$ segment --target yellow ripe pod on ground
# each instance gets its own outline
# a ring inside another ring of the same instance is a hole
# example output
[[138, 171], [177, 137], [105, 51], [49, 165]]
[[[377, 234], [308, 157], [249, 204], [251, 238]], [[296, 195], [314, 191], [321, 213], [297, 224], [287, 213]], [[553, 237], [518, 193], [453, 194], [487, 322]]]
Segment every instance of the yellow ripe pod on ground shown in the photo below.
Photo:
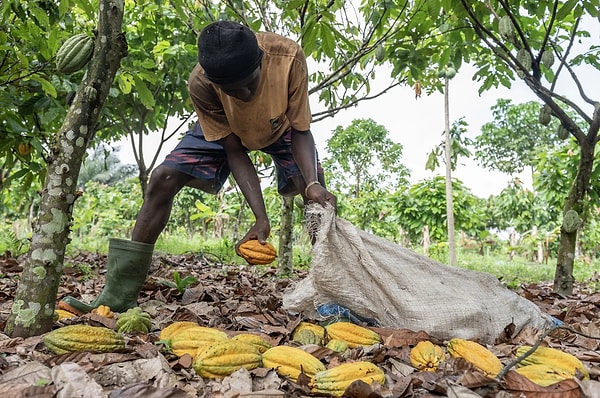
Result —
[[261, 356], [256, 347], [250, 344], [230, 339], [208, 344], [197, 351], [193, 361], [193, 367], [197, 374], [206, 378], [220, 378], [225, 377], [242, 368], [250, 370], [254, 369], [260, 366], [262, 361]]
[[74, 317], [78, 316], [77, 315], [65, 310], [61, 309], [56, 309], [55, 312], [56, 316], [55, 317], [57, 321]]
[[[583, 376], [585, 380], [589, 380], [589, 372], [581, 361], [573, 355], [554, 348], [543, 346], [538, 346], [534, 352], [522, 360], [517, 366], [538, 365], [548, 365], [555, 369], [561, 369], [566, 371], [572, 376], [576, 376], [576, 372], [579, 371]], [[517, 348], [516, 353], [517, 356], [521, 356], [532, 348], [531, 346], [522, 346]]]
[[165, 341], [170, 340], [173, 336], [179, 332], [192, 327], [200, 326], [198, 323], [190, 321], [179, 321], [172, 323], [163, 329], [162, 329], [159, 335], [159, 340]]
[[96, 308], [92, 309], [91, 313], [94, 313], [107, 318], [114, 318], [114, 314], [110, 308], [111, 307], [109, 307], [105, 305], [101, 305]]
[[370, 346], [381, 342], [381, 338], [379, 334], [367, 328], [348, 322], [337, 322], [325, 326], [328, 338], [329, 340], [334, 339], [343, 340], [347, 342], [350, 348], [354, 348], [360, 346]]
[[253, 345], [261, 354], [273, 346], [270, 343], [262, 337], [254, 334], [248, 333], [241, 333], [232, 337], [232, 340], [234, 340], [242, 342]]
[[349, 349], [349, 346], [347, 342], [343, 340], [336, 339], [333, 339], [329, 340], [326, 346], [328, 348], [334, 351], [339, 352], [344, 352]]
[[307, 345], [311, 344], [318, 345], [322, 345], [322, 341], [312, 330], [308, 329], [304, 329], [293, 334], [292, 341], [296, 342], [302, 345]]
[[360, 380], [370, 385], [377, 382], [383, 385], [385, 382], [385, 374], [380, 368], [371, 362], [361, 361], [362, 362], [345, 363], [316, 374], [310, 384], [312, 393], [326, 394], [337, 397], [342, 396], [349, 385], [358, 380]]
[[220, 330], [212, 328], [200, 326], [190, 327], [177, 333], [171, 338], [167, 344], [173, 354], [179, 357], [188, 354], [194, 357], [198, 349], [212, 343], [229, 339], [227, 334]]
[[574, 378], [573, 374], [564, 369], [554, 367], [550, 365], [538, 364], [528, 365], [517, 368], [515, 371], [529, 380], [538, 385], [546, 387], [561, 381]]
[[317, 373], [326, 369], [324, 364], [317, 358], [309, 353], [297, 347], [285, 346], [276, 346], [271, 348], [262, 354], [262, 366], [266, 368], [273, 368], [281, 376], [286, 377], [296, 382], [301, 372], [312, 378]]
[[250, 264], [255, 265], [264, 265], [272, 263], [276, 258], [277, 253], [275, 248], [272, 244], [268, 243], [262, 244], [257, 240], [249, 240], [240, 245], [238, 249], [243, 258]]
[[480, 370], [484, 372], [485, 375], [495, 377], [503, 368], [501, 361], [490, 351], [485, 347], [478, 343], [473, 341], [457, 338], [453, 338], [448, 342], [447, 347], [448, 352], [453, 358], [461, 357]]
[[437, 370], [438, 366], [445, 358], [445, 353], [441, 347], [432, 343], [433, 342], [426, 340], [428, 341], [421, 341], [414, 347], [410, 350], [410, 359], [411, 365], [419, 370], [434, 372]]
[[312, 323], [308, 322], [300, 322], [292, 332], [292, 340], [297, 341], [297, 335], [303, 333], [303, 330], [309, 330], [313, 332], [315, 336], [319, 339], [319, 345], [323, 344], [325, 340], [325, 328], [317, 324]]
[[104, 327], [98, 327], [89, 325], [77, 324], [62, 327], [54, 330], [44, 335], [43, 340], [46, 347], [57, 355], [69, 353], [85, 351], [96, 352], [114, 352], [125, 348], [125, 341], [123, 336], [111, 329]]

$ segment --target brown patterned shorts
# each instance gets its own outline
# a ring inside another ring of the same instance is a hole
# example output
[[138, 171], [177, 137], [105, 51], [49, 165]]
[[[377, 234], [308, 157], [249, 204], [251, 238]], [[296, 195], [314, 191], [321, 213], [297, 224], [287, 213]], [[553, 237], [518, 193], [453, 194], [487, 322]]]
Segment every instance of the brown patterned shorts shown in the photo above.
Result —
[[[168, 155], [162, 164], [189, 175], [197, 179], [207, 181], [213, 181], [217, 192], [222, 188], [230, 173], [225, 152], [222, 146], [216, 142], [207, 141], [204, 136], [199, 124], [195, 123], [192, 129], [188, 131], [173, 151]], [[292, 179], [302, 175], [292, 155], [291, 140], [292, 129], [288, 129], [279, 140], [269, 146], [259, 150], [271, 156], [276, 169], [278, 188], [280, 195], [292, 196], [300, 193], [300, 189], [296, 188]], [[321, 180], [323, 179], [323, 170], [317, 156], [317, 171]]]

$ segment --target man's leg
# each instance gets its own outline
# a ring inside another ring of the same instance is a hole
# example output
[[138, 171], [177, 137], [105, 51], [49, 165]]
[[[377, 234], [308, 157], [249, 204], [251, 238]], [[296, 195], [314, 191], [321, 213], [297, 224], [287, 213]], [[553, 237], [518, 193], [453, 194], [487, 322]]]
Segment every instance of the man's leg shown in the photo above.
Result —
[[108, 305], [113, 311], [120, 312], [137, 305], [137, 298], [144, 283], [151, 264], [154, 244], [165, 227], [169, 219], [175, 195], [186, 185], [211, 193], [217, 193], [228, 177], [229, 171], [224, 151], [220, 145], [205, 140], [199, 125], [196, 123], [159, 167], [153, 171], [144, 199], [143, 204], [137, 217], [131, 240], [110, 239], [105, 287], [100, 295], [91, 304], [85, 304], [71, 297], [66, 297], [62, 301], [79, 312], [87, 312], [101, 305]]
[[161, 165], [154, 170], [151, 176], [146, 192], [142, 206], [138, 214], [132, 235], [132, 241], [154, 244], [165, 227], [169, 219], [175, 195], [187, 184], [194, 178], [167, 166]]
[[174, 197], [184, 185], [190, 181], [192, 177], [169, 167], [160, 165], [152, 174], [140, 213], [138, 215], [134, 229], [132, 240], [110, 238], [105, 285], [101, 293], [93, 302], [86, 304], [72, 297], [65, 297], [61, 302], [81, 313], [86, 313], [101, 305], [109, 306], [114, 312], [122, 312], [137, 305], [138, 296], [144, 283], [152, 261], [152, 256], [155, 242], [168, 221]]

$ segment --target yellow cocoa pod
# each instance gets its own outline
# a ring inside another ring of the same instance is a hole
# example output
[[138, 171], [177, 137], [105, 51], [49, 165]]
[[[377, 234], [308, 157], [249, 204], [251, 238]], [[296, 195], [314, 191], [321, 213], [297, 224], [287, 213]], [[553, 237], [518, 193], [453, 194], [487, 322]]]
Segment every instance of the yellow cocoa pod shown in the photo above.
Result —
[[328, 338], [329, 339], [337, 339], [346, 341], [351, 349], [360, 346], [370, 346], [381, 342], [381, 337], [375, 332], [367, 328], [348, 322], [337, 322], [325, 326]]
[[488, 376], [495, 377], [503, 368], [501, 361], [490, 351], [487, 348], [476, 342], [457, 338], [453, 338], [448, 342], [447, 347], [448, 353], [453, 357], [461, 357]]
[[[570, 354], [554, 348], [543, 346], [538, 346], [534, 352], [519, 362], [518, 366], [539, 365], [546, 365], [558, 370], [563, 370], [567, 372], [572, 376], [576, 376], [577, 371], [587, 380], [589, 379], [589, 372], [581, 361], [576, 357]], [[532, 348], [531, 346], [522, 346], [517, 348], [515, 355], [520, 356], [524, 354]]]
[[317, 324], [312, 323], [308, 322], [300, 322], [296, 327], [292, 333], [292, 340], [295, 340], [298, 333], [302, 333], [303, 330], [309, 330], [313, 332], [315, 336], [319, 339], [319, 343], [316, 344], [322, 345], [325, 339], [325, 328]]
[[228, 339], [228, 335], [224, 332], [220, 330], [208, 327], [199, 326], [189, 327], [177, 333], [171, 338], [167, 344], [173, 354], [179, 357], [188, 354], [194, 357], [199, 348], [215, 342], [226, 340]]
[[303, 329], [294, 334], [292, 340], [302, 345], [307, 345], [312, 344], [321, 345], [322, 341], [315, 333], [315, 332], [309, 329]]
[[117, 351], [125, 347], [124, 337], [120, 334], [109, 328], [78, 324], [66, 326], [56, 329], [46, 334], [43, 338], [43, 342], [47, 348], [56, 354], [62, 354], [74, 352], [88, 351], [93, 352], [110, 352]]
[[514, 371], [536, 384], [546, 387], [561, 381], [574, 378], [574, 375], [564, 369], [556, 368], [552, 366], [541, 364], [536, 364], [519, 367]]
[[428, 371], [435, 372], [437, 369], [439, 364], [446, 358], [443, 349], [439, 346], [434, 344], [430, 341], [420, 341], [416, 346], [411, 349], [410, 354], [410, 361], [412, 366], [422, 371]]
[[55, 320], [60, 320], [76, 317], [77, 315], [65, 310], [61, 309], [57, 309], [55, 310], [56, 318]]
[[339, 352], [344, 352], [349, 349], [349, 346], [347, 342], [343, 340], [336, 339], [333, 339], [329, 340], [326, 346], [328, 348], [334, 351]]
[[319, 372], [326, 369], [324, 365], [320, 360], [309, 353], [297, 347], [285, 346], [276, 346], [271, 348], [262, 354], [262, 366], [266, 368], [272, 368], [281, 376], [286, 377], [296, 382], [301, 372], [312, 378]]
[[243, 342], [254, 346], [261, 354], [273, 346], [263, 337], [253, 334], [249, 333], [240, 333], [231, 338], [234, 340]]
[[269, 243], [262, 244], [257, 240], [249, 240], [240, 245], [238, 249], [243, 258], [250, 264], [255, 265], [259, 264], [262, 265], [270, 264], [275, 260], [277, 253], [274, 247]]
[[225, 377], [242, 368], [251, 370], [261, 366], [261, 355], [255, 346], [244, 342], [230, 339], [211, 343], [199, 349], [194, 357], [193, 363], [193, 367], [197, 374], [206, 378], [220, 378]]
[[191, 327], [200, 326], [198, 323], [190, 321], [179, 321], [172, 323], [163, 329], [162, 329], [159, 335], [159, 340], [166, 341], [170, 340], [173, 336], [179, 332]]
[[318, 372], [311, 381], [310, 385], [312, 393], [326, 394], [337, 397], [342, 396], [349, 385], [358, 380], [360, 380], [370, 385], [377, 382], [383, 385], [385, 382], [385, 374], [380, 368], [371, 362], [361, 361], [362, 362], [345, 363], [324, 371]]
[[110, 308], [111, 307], [109, 307], [105, 305], [101, 305], [96, 308], [94, 308], [91, 312], [105, 317], [108, 318], [114, 318], [114, 314]]

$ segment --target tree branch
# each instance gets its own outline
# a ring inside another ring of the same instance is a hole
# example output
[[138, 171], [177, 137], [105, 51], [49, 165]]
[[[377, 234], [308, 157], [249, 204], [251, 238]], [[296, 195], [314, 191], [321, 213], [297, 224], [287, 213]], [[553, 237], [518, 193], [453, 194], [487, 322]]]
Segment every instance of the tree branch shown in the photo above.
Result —
[[381, 96], [386, 93], [393, 88], [407, 82], [403, 80], [395, 82], [379, 92], [377, 94], [369, 96], [366, 95], [362, 97], [341, 106], [333, 108], [331, 108], [321, 112], [317, 112], [312, 114], [313, 119], [312, 120], [313, 123], [320, 121], [333, 116], [341, 111], [355, 106], [360, 102], [373, 99]]

